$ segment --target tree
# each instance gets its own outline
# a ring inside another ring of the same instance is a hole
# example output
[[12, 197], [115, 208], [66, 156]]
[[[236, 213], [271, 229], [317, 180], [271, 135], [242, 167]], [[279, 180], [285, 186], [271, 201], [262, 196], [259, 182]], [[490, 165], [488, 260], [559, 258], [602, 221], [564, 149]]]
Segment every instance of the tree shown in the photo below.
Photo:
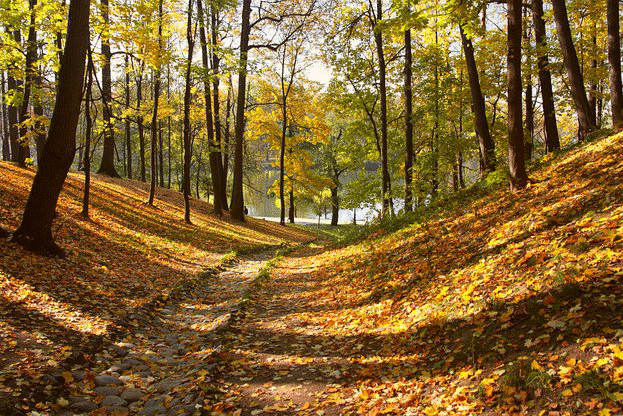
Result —
[[85, 65], [85, 58], [89, 40], [89, 14], [90, 0], [71, 0], [69, 11], [67, 38], [59, 73], [58, 91], [48, 134], [39, 168], [35, 176], [20, 226], [13, 235], [13, 240], [27, 248], [38, 252], [62, 255], [63, 251], [54, 242], [51, 228], [59, 195], [75, 154], [75, 134], [79, 116]]
[[391, 189], [391, 182], [388, 167], [388, 131], [387, 108], [386, 64], [383, 47], [382, 18], [383, 20], [382, 0], [377, 0], [376, 11], [376, 15], [371, 3], [371, 1], [368, 10], [368, 18], [374, 34], [378, 61], [380, 108], [380, 118], [381, 138], [380, 145], [381, 167], [382, 195], [382, 208], [381, 215], [384, 217], [392, 210], [390, 197]]
[[33, 82], [35, 77], [35, 73], [36, 47], [37, 37], [35, 25], [35, 8], [37, 4], [37, 0], [29, 0], [29, 6], [30, 22], [28, 31], [28, 35], [25, 53], [26, 54], [25, 69], [26, 72], [23, 86], [19, 116], [20, 127], [19, 130], [20, 139], [24, 142], [17, 148], [17, 162], [20, 167], [25, 167], [26, 163], [26, 159], [30, 156], [29, 147], [28, 131], [27, 122], [29, 117], [28, 110]]
[[466, 64], [468, 75], [472, 100], [472, 108], [474, 113], [476, 134], [478, 136], [480, 148], [481, 174], [484, 175], [495, 170], [496, 166], [495, 155], [495, 146], [489, 130], [489, 125], [487, 121], [485, 103], [481, 88], [478, 74], [478, 70], [474, 55], [474, 50], [471, 38], [466, 35], [464, 28], [461, 24], [459, 27]]
[[[202, 0], [198, 0], [198, 12], [200, 41], [202, 53], [203, 70], [202, 75], [204, 87], [206, 128], [207, 126], [209, 156], [211, 179], [214, 198], [213, 210], [216, 215], [221, 216], [223, 208], [223, 197], [224, 193], [220, 190], [223, 184], [222, 177], [222, 164], [218, 164], [221, 158], [215, 138], [213, 118], [212, 105], [210, 90], [211, 89], [209, 73], [208, 41], [206, 35], [205, 20], [202, 3]], [[218, 96], [218, 88], [214, 93]]]
[[524, 188], [527, 184], [527, 176], [525, 168], [524, 138], [522, 120], [522, 94], [521, 61], [522, 15], [521, 4], [521, 0], [507, 0], [508, 9], [507, 13], [508, 19], [508, 48], [507, 63], [508, 85], [508, 122], [509, 144], [509, 163], [511, 190], [516, 190]]
[[591, 111], [587, 97], [583, 78], [576, 51], [573, 42], [565, 0], [552, 0], [554, 18], [556, 25], [558, 38], [561, 48], [566, 69], [568, 74], [570, 91], [575, 105], [579, 124], [580, 140], [584, 138], [586, 134], [596, 129], [595, 115]]
[[551, 77], [549, 69], [549, 63], [547, 51], [545, 22], [543, 18], [543, 0], [532, 0], [533, 21], [535, 36], [537, 56], [538, 73], [543, 104], [543, 110], [545, 133], [546, 152], [550, 152], [560, 148], [560, 143], [557, 126]]
[[188, 5], [188, 11], [186, 31], [186, 36], [188, 48], [187, 59], [185, 71], [185, 80], [186, 80], [184, 93], [183, 126], [183, 148], [184, 152], [183, 165], [183, 175], [182, 184], [185, 206], [185, 222], [191, 225], [190, 210], [190, 195], [191, 191], [190, 184], [190, 168], [192, 155], [191, 134], [190, 114], [191, 100], [191, 75], [193, 51], [195, 42], [192, 23], [193, 0], [189, 0]]
[[623, 95], [621, 73], [620, 31], [619, 18], [619, 0], [607, 0], [607, 16], [608, 38], [608, 54], [610, 78], [610, 91], [612, 111], [613, 129], [619, 129], [623, 127]]
[[247, 63], [248, 57], [249, 47], [251, 0], [243, 0], [242, 5], [240, 45], [238, 69], [238, 89], [236, 106], [236, 110], [234, 146], [234, 173], [232, 194], [231, 201], [231, 214], [234, 219], [244, 221], [244, 202], [242, 181], [243, 177], [243, 142], [245, 118], [246, 82]]
[[156, 58], [154, 76], [155, 80], [154, 87], [154, 101], [152, 113], [151, 130], [151, 161], [150, 190], [148, 204], [153, 206], [156, 185], [157, 171], [157, 138], [159, 130], [158, 125], [158, 109], [160, 90], [162, 57], [161, 57], [163, 45], [162, 35], [163, 25], [163, 0], [158, 0], [158, 49]]
[[[411, 35], [411, 29], [404, 30], [405, 59], [404, 68], [404, 83], [405, 105], [405, 165], [404, 169], [405, 181], [405, 190], [404, 195], [405, 211], [412, 212], [412, 196], [413, 168], [414, 151], [413, 148], [413, 112], [412, 73], [412, 58]], [[333, 197], [333, 188], [332, 190], [332, 199]], [[333, 223], [332, 219], [332, 225], [338, 225]], [[337, 187], [335, 191], [337, 195]]]
[[101, 50], [104, 62], [102, 66], [102, 96], [103, 110], [104, 132], [104, 145], [101, 163], [98, 173], [114, 177], [119, 177], [114, 164], [115, 149], [114, 128], [111, 118], [112, 118], [111, 108], [112, 102], [112, 85], [111, 62], [112, 53], [111, 53], [109, 29], [110, 29], [110, 8], [108, 0], [101, 0], [102, 10], [102, 17], [104, 28], [101, 43]]

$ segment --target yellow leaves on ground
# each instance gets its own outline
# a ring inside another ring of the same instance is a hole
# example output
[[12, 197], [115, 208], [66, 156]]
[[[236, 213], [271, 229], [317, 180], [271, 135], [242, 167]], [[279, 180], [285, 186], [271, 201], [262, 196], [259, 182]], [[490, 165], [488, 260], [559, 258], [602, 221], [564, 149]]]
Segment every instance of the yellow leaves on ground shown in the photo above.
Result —
[[[252, 219], [245, 225], [224, 217], [220, 219], [211, 215], [211, 205], [200, 201], [192, 200], [192, 225], [185, 224], [183, 198], [178, 192], [157, 188], [155, 207], [146, 205], [148, 185], [137, 181], [116, 179], [94, 175], [91, 187], [91, 217], [88, 221], [80, 216], [83, 187], [83, 173], [70, 173], [60, 197], [53, 232], [56, 242], [69, 253], [66, 259], [42, 258], [4, 240], [0, 240], [0, 356], [9, 358], [0, 379], [0, 395], [6, 387], [5, 381], [16, 378], [17, 373], [29, 374], [34, 380], [44, 367], [55, 367], [85, 343], [108, 334], [127, 314], [157, 298], [166, 299], [166, 293], [179, 282], [221, 262], [229, 252], [289, 242], [308, 241], [312, 237], [302, 231]], [[35, 172], [0, 161], [0, 228], [7, 230], [17, 229]], [[65, 373], [65, 382], [71, 382]]]

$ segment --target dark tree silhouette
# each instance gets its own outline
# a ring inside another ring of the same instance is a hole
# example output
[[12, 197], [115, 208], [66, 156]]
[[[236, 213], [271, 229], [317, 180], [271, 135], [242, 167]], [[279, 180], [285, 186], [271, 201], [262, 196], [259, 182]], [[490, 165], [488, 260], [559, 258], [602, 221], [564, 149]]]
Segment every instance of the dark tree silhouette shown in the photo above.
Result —
[[509, 143], [509, 166], [510, 172], [511, 190], [523, 189], [527, 184], [527, 177], [525, 166], [524, 139], [522, 121], [522, 90], [521, 67], [521, 49], [522, 23], [521, 0], [508, 0], [508, 9], [507, 13], [508, 25], [508, 50], [507, 63], [508, 85], [508, 121]]
[[13, 235], [13, 240], [27, 248], [42, 253], [64, 255], [63, 251], [54, 243], [51, 228], [59, 195], [75, 154], [75, 135], [79, 117], [85, 66], [85, 58], [89, 40], [89, 12], [90, 0], [72, 0], [69, 9], [67, 39], [59, 73], [58, 91], [51, 121], [47, 140], [44, 146], [40, 166], [35, 176], [20, 226]]

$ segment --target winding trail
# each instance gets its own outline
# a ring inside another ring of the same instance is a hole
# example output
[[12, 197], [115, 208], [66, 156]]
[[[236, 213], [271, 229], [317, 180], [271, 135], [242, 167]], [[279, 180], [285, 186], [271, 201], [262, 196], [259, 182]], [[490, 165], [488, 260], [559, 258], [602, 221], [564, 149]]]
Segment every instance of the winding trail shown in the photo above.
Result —
[[311, 273], [314, 269], [314, 257], [324, 251], [324, 247], [316, 246], [298, 249], [283, 259], [271, 270], [269, 278], [259, 280], [253, 287], [250, 298], [223, 334], [225, 348], [216, 355], [218, 376], [214, 383], [220, 390], [212, 389], [207, 397], [209, 401], [205, 406], [209, 414], [260, 415], [337, 415], [353, 411], [358, 367], [349, 357], [359, 352], [364, 345], [355, 346], [357, 340], [346, 337], [329, 336], [313, 323], [305, 319], [305, 312], [316, 310], [324, 300], [316, 293], [324, 284], [323, 279]]
[[66, 415], [82, 414], [109, 415], [191, 415], [204, 413], [205, 399], [215, 368], [215, 353], [221, 349], [221, 337], [217, 334], [227, 326], [232, 315], [238, 311], [251, 284], [267, 261], [274, 255], [274, 250], [248, 255], [216, 274], [201, 276], [170, 296], [163, 307], [150, 316], [144, 313], [131, 316], [129, 325], [133, 327], [123, 339], [90, 358], [91, 364], [75, 366], [56, 379], [66, 385], [65, 391], [55, 401], [58, 406], [57, 414]]

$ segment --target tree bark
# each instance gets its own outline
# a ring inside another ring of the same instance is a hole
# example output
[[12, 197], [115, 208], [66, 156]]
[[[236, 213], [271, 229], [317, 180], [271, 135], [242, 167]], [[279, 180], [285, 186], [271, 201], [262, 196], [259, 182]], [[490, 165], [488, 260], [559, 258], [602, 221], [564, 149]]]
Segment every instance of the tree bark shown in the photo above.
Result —
[[158, 133], [159, 129], [158, 124], [158, 111], [160, 91], [161, 81], [161, 72], [160, 68], [161, 64], [161, 56], [163, 45], [162, 33], [163, 29], [163, 0], [159, 0], [158, 5], [158, 52], [156, 69], [154, 71], [154, 100], [151, 125], [151, 165], [150, 188], [150, 192], [148, 202], [149, 205], [153, 206], [158, 173], [157, 170], [157, 161]]
[[405, 178], [405, 191], [404, 196], [406, 212], [411, 212], [413, 208], [412, 197], [413, 161], [414, 157], [413, 142], [413, 132], [412, 79], [412, 58], [411, 35], [411, 29], [404, 30], [405, 59], [404, 70], [405, 112], [405, 166], [404, 170]]
[[2, 116], [1, 114], [2, 130], [2, 139], [3, 161], [10, 161], [10, 147], [9, 128], [7, 114], [7, 108], [5, 100], [6, 89], [5, 86], [5, 73], [3, 69], [0, 73], [0, 93]]
[[[125, 117], [125, 129], [126, 149], [127, 171], [127, 177], [132, 180], [132, 153], [131, 132], [131, 128], [130, 121], [129, 117]], [[125, 59], [125, 104], [127, 110], [130, 106], [130, 81], [128, 60], [128, 56], [126, 54]]]
[[192, 61], [194, 45], [194, 39], [192, 27], [192, 20], [193, 0], [189, 0], [188, 5], [187, 30], [186, 35], [188, 46], [188, 50], [185, 74], [184, 109], [183, 128], [184, 157], [183, 172], [183, 191], [185, 206], [185, 222], [191, 225], [190, 210], [190, 169], [192, 153], [191, 138], [190, 112], [191, 98], [191, 77]]
[[19, 121], [21, 125], [19, 129], [19, 135], [23, 141], [18, 148], [18, 158], [17, 162], [20, 167], [26, 167], [26, 159], [30, 157], [29, 140], [27, 137], [28, 129], [25, 124], [29, 117], [28, 110], [33, 81], [35, 77], [34, 65], [36, 58], [36, 52], [37, 34], [35, 26], [35, 9], [37, 2], [36, 0], [29, 0], [29, 6], [30, 20], [27, 41], [25, 47], [26, 52], [25, 69], [25, 77], [23, 85], [21, 106], [19, 114]]
[[613, 125], [613, 128], [617, 130], [623, 128], [623, 96], [621, 68], [621, 56], [619, 10], [619, 4], [618, 0], [607, 0], [607, 20], [608, 42], [609, 78]]
[[289, 192], [289, 223], [294, 224], [295, 220], [295, 205], [293, 185], [291, 183], [291, 186]]
[[90, 47], [88, 51], [87, 78], [87, 83], [85, 91], [85, 116], [86, 122], [85, 145], [84, 168], [85, 176], [84, 183], [83, 204], [81, 214], [84, 218], [89, 218], [89, 210], [90, 188], [91, 177], [90, 173], [91, 169], [91, 150], [90, 146], [92, 137], [92, 121], [90, 109], [91, 103], [92, 73], [93, 71], [92, 56]]
[[336, 226], [338, 225], [339, 213], [339, 201], [338, 186], [336, 185], [330, 188], [331, 195], [332, 209], [331, 226]]
[[[11, 104], [9, 104], [7, 114], [8, 123], [9, 139], [11, 150], [11, 162], [17, 162], [19, 157], [19, 149], [20, 145], [19, 140], [18, 117], [18, 108]], [[14, 77], [9, 73], [7, 78], [7, 86], [9, 91], [16, 91], [18, 87], [18, 84]]]
[[198, 0], [198, 12], [200, 35], [200, 41], [202, 53], [204, 93], [205, 101], [205, 113], [208, 138], [209, 157], [211, 178], [214, 198], [213, 211], [215, 215], [222, 216], [222, 207], [223, 209], [221, 186], [222, 182], [221, 175], [222, 166], [218, 166], [221, 159], [215, 139], [211, 96], [209, 74], [210, 69], [205, 24], [205, 18], [202, 4], [202, 0]]
[[509, 143], [509, 162], [511, 189], [513, 191], [524, 188], [527, 184], [527, 176], [525, 168], [524, 143], [522, 120], [522, 95], [521, 62], [521, 49], [522, 23], [521, 0], [507, 0], [508, 9], [507, 13], [508, 27], [508, 48], [507, 63], [508, 85], [508, 121]]
[[575, 104], [579, 124], [580, 136], [581, 140], [590, 132], [596, 129], [596, 123], [594, 115], [591, 112], [587, 97], [582, 74], [573, 42], [568, 17], [565, 0], [552, 0], [553, 12], [557, 30], [557, 33], [569, 79], [571, 94]]
[[43, 150], [42, 160], [34, 179], [21, 224], [13, 236], [13, 241], [38, 252], [62, 255], [63, 251], [54, 243], [51, 228], [59, 195], [75, 154], [75, 136], [80, 110], [86, 53], [89, 42], [89, 12], [90, 0], [72, 0], [69, 9], [67, 39], [59, 73], [58, 93], [53, 112], [47, 140]]
[[137, 116], [137, 120], [139, 139], [140, 172], [140, 180], [144, 182], [146, 181], [146, 168], [145, 143], [144, 132], [143, 117], [141, 113], [142, 91], [142, 80], [143, 76], [142, 72], [143, 66], [141, 63], [141, 70], [136, 81], [137, 85], [137, 106], [139, 113]]
[[216, 6], [213, 1], [211, 4], [211, 21], [212, 63], [213, 77], [212, 81], [213, 87], [213, 114], [215, 135], [216, 153], [218, 157], [216, 161], [219, 174], [219, 185], [221, 208], [226, 211], [229, 210], [227, 196], [226, 177], [227, 173], [225, 169], [222, 154], [222, 137], [220, 117], [220, 100], [219, 93], [220, 83], [218, 73], [219, 75], [220, 58], [217, 52], [218, 48], [218, 23]]
[[474, 50], [472, 40], [467, 37], [462, 26], [459, 26], [466, 63], [472, 100], [472, 106], [474, 114], [476, 133], [479, 139], [480, 153], [481, 160], [480, 161], [481, 173], [482, 177], [496, 169], [495, 150], [495, 144], [490, 134], [489, 127], [486, 116], [486, 110], [484, 97], [481, 89], [477, 67], [474, 55]]
[[114, 158], [115, 154], [114, 127], [111, 118], [112, 91], [111, 58], [112, 56], [108, 31], [110, 23], [109, 12], [109, 0], [101, 0], [102, 10], [102, 17], [105, 28], [101, 40], [101, 50], [103, 58], [102, 73], [102, 101], [103, 105], [104, 139], [104, 144], [101, 163], [98, 173], [113, 177], [119, 177], [115, 167], [115, 162]]
[[382, 18], [382, 0], [377, 0], [377, 6], [376, 15], [373, 28], [378, 60], [379, 78], [380, 111], [381, 121], [381, 144], [380, 142], [381, 158], [382, 190], [382, 205], [381, 216], [385, 217], [390, 210], [390, 196], [391, 190], [390, 177], [388, 167], [388, 155], [387, 148], [388, 144], [387, 107], [386, 74], [386, 64], [383, 47], [383, 37], [380, 25]]
[[244, 221], [243, 173], [243, 143], [245, 124], [246, 79], [250, 26], [251, 0], [243, 0], [241, 23], [240, 48], [240, 59], [238, 71], [238, 90], [236, 112], [234, 163], [234, 172], [231, 207], [231, 214], [234, 219]]
[[[527, 71], [526, 72], [525, 103], [526, 112], [525, 121], [525, 140], [524, 144], [525, 160], [529, 160], [532, 158], [533, 146], [534, 120], [533, 94], [532, 75], [532, 60], [531, 41], [531, 32], [530, 25], [527, 24], [524, 28], [523, 33], [523, 38], [525, 43], [525, 47], [529, 50], [527, 54], [525, 62]], [[528, 12], [528, 7], [525, 7], [524, 12], [524, 16], [527, 22]]]
[[538, 58], [539, 79], [543, 104], [546, 150], [547, 153], [551, 152], [560, 148], [560, 143], [556, 120], [553, 91], [550, 72], [548, 68], [549, 64], [548, 59], [546, 40], [546, 28], [543, 16], [543, 0], [533, 0], [532, 4], [533, 10], [533, 20], [534, 26], [536, 47]]

